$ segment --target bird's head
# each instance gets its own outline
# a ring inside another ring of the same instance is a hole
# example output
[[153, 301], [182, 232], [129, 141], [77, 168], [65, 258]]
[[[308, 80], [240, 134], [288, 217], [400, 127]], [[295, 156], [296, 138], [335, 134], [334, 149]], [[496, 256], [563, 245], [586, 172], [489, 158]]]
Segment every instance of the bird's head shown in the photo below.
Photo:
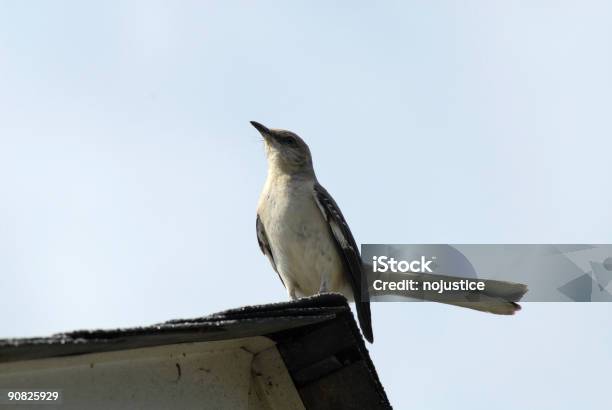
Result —
[[290, 175], [299, 174], [304, 174], [309, 175], [314, 174], [311, 154], [308, 145], [297, 135], [290, 131], [278, 129], [270, 129], [263, 125], [252, 120], [251, 123], [260, 133], [263, 137], [269, 166], [279, 171]]

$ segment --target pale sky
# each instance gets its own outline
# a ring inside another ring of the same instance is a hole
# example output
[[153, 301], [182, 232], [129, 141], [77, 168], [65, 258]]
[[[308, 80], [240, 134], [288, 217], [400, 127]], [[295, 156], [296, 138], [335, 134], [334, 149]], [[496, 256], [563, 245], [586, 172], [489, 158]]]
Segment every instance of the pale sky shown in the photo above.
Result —
[[[255, 242], [255, 207], [267, 171], [261, 140], [249, 120], [298, 132], [311, 146], [318, 177], [339, 202], [358, 243], [610, 243], [612, 238], [611, 142], [612, 82], [612, 4], [604, 1], [462, 1], [330, 2], [82, 1], [29, 2], [0, 0], [0, 337], [26, 337], [76, 329], [144, 325], [175, 318], [201, 316], [229, 307], [286, 300], [286, 292]], [[501, 317], [426, 303], [377, 303], [372, 307], [375, 341], [369, 350], [392, 404], [399, 409], [511, 409], [520, 408], [593, 409], [609, 407], [609, 372], [612, 362], [612, 304], [530, 303], [515, 317]]]

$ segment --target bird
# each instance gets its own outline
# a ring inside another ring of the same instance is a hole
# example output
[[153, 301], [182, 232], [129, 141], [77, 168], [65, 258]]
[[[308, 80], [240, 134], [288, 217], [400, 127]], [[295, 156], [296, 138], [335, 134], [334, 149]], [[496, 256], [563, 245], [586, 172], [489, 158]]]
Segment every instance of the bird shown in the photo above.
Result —
[[[368, 274], [372, 280], [378, 277], [373, 272], [371, 264], [362, 262], [359, 249], [344, 216], [335, 200], [317, 180], [309, 147], [296, 133], [281, 129], [271, 129], [255, 121], [250, 121], [263, 137], [268, 166], [267, 177], [257, 205], [256, 230], [259, 247], [267, 257], [286, 289], [291, 299], [329, 292], [339, 293], [355, 303], [360, 326], [365, 339], [373, 343]], [[507, 281], [478, 279], [486, 285], [483, 290], [447, 294], [423, 290], [422, 283], [441, 280], [456, 281], [466, 278], [426, 273], [410, 273], [408, 277], [421, 285], [418, 292], [399, 292], [404, 296], [500, 315], [511, 315], [522, 309], [518, 303], [528, 290], [526, 285]], [[391, 273], [389, 277], [397, 281], [407, 277]]]
[[325, 188], [318, 182], [313, 166], [312, 156], [308, 145], [296, 133], [286, 130], [269, 128], [256, 121], [250, 121], [263, 138], [268, 166], [267, 177], [257, 205], [256, 230], [259, 247], [277, 273], [291, 299], [332, 292], [342, 294], [350, 301], [354, 301], [361, 330], [366, 340], [373, 344], [373, 333], [367, 283], [358, 246], [337, 203]]

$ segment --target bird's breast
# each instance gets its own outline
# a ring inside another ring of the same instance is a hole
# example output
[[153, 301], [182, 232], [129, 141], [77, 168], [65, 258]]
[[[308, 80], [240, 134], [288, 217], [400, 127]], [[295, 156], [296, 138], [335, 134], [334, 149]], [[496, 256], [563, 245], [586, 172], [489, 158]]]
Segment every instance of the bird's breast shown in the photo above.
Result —
[[344, 287], [343, 266], [327, 224], [315, 201], [312, 188], [302, 184], [295, 186], [275, 186], [263, 192], [258, 212], [266, 231], [277, 269], [283, 278], [297, 285], [301, 294], [305, 296], [315, 294], [319, 291], [322, 275], [330, 277], [330, 290], [341, 291]]

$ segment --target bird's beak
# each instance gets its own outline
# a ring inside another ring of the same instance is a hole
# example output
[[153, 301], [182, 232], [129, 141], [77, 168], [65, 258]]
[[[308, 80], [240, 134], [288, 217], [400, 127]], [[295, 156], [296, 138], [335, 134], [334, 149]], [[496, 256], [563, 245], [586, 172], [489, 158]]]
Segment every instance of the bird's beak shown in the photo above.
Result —
[[262, 136], [266, 137], [271, 135], [271, 133], [269, 129], [265, 126], [255, 121], [250, 121], [251, 125], [252, 125], [260, 132]]

